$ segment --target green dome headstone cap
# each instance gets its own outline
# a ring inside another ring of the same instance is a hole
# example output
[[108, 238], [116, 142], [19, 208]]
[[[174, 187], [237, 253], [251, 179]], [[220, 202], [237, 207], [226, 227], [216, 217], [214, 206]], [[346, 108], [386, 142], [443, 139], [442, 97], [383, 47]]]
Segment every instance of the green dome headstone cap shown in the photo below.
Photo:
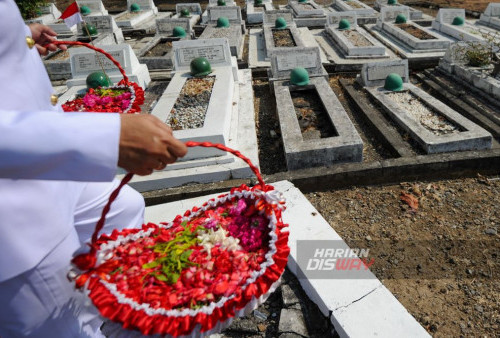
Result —
[[225, 0], [218, 0], [217, 2], [217, 6], [226, 6], [226, 4]]
[[262, 0], [255, 0], [254, 2], [254, 6], [258, 5], [262, 5]]
[[464, 25], [465, 22], [464, 18], [457, 16], [456, 18], [455, 16], [452, 22], [452, 26], [453, 25], [461, 26]]
[[308, 1], [309, 0], [298, 0], [299, 3], [304, 3]]
[[184, 28], [180, 26], [175, 26], [173, 29], [173, 35], [174, 37], [178, 37], [182, 38], [186, 36], [186, 32]]
[[395, 23], [398, 24], [402, 24], [407, 22], [407, 18], [406, 17], [404, 14], [399, 14], [396, 16]]
[[202, 77], [207, 75], [212, 72], [211, 66], [209, 62], [206, 58], [202, 57], [200, 57], [193, 59], [190, 63], [190, 72], [192, 76], [197, 77]]
[[94, 36], [98, 35], [98, 33], [97, 28], [93, 25], [89, 24], [86, 24], [82, 25], [82, 31], [83, 35], [88, 36], [86, 35]]
[[80, 8], [80, 12], [83, 16], [87, 16], [87, 15], [91, 14], [91, 9], [87, 6], [81, 6]]
[[286, 20], [282, 17], [278, 17], [275, 21], [275, 28], [279, 30], [285, 29], [287, 28], [287, 24]]
[[389, 5], [396, 5], [397, 4], [397, 0], [388, 0], [387, 3]]
[[346, 19], [341, 19], [339, 22], [339, 24], [338, 29], [341, 30], [346, 30], [350, 29], [350, 22]]
[[309, 75], [306, 69], [301, 67], [297, 67], [293, 69], [292, 70], [290, 74], [290, 82], [295, 85], [299, 86], [303, 86], [309, 84]]
[[220, 28], [226, 28], [230, 26], [230, 23], [228, 18], [226, 17], [219, 17], [217, 20], [217, 27]]
[[99, 87], [108, 87], [112, 85], [112, 83], [110, 79], [106, 74], [101, 71], [97, 71], [92, 73], [87, 76], [86, 81], [87, 88], [93, 88], [95, 89]]
[[403, 88], [403, 82], [402, 77], [398, 74], [394, 73], [390, 73], [386, 78], [385, 80], [384, 89], [391, 91], [401, 91]]
[[135, 3], [133, 3], [130, 8], [130, 11], [134, 13], [137, 12], [139, 12], [141, 9], [139, 4]]
[[181, 17], [188, 17], [190, 16], [190, 12], [187, 8], [183, 8], [180, 12]]

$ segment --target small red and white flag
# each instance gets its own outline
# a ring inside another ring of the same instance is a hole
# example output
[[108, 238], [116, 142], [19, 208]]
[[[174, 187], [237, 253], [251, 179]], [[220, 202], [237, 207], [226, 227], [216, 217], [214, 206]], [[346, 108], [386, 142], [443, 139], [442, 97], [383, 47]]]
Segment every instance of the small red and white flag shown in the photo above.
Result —
[[75, 0], [71, 5], [70, 4], [67, 8], [62, 14], [59, 18], [64, 20], [66, 25], [70, 28], [79, 23], [83, 21], [79, 10], [78, 5]]

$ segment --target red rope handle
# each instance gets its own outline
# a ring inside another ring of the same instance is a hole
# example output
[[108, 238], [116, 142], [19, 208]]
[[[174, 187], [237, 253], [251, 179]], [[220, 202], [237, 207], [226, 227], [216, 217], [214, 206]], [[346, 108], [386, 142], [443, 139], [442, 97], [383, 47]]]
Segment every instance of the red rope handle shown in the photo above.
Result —
[[123, 77], [126, 84], [128, 84], [129, 80], [126, 74], [124, 69], [123, 69], [118, 61], [112, 57], [109, 53], [102, 49], [94, 46], [90, 44], [78, 41], [68, 41], [56, 40], [58, 41], [53, 41], [49, 42], [52, 44], [59, 45], [80, 45], [94, 50], [101, 53], [107, 57], [115, 66], [117, 66]]
[[[101, 231], [104, 226], [106, 216], [110, 209], [111, 205], [118, 195], [123, 186], [125, 185], [132, 179], [133, 175], [132, 173], [128, 173], [121, 181], [119, 185], [111, 194], [105, 207], [104, 207], [100, 218], [96, 225], [94, 232], [92, 236], [91, 245], [91, 249], [90, 253], [93, 257], [97, 249], [94, 245], [97, 241], [99, 232]], [[256, 176], [262, 189], [266, 186], [258, 168], [252, 163], [250, 159], [246, 157], [238, 151], [227, 147], [221, 144], [216, 144], [209, 142], [201, 142], [189, 141], [185, 143], [187, 147], [210, 147], [215, 148], [231, 153], [246, 162], [249, 166], [252, 171]]]

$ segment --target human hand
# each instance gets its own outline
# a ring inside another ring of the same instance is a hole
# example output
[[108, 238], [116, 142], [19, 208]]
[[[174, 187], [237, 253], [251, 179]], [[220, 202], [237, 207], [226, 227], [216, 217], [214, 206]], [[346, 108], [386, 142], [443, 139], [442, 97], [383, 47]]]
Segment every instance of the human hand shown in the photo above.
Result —
[[177, 158], [185, 156], [187, 152], [187, 148], [185, 144], [174, 137], [171, 128], [154, 116], [150, 115], [122, 114], [121, 116], [121, 126], [119, 148], [119, 157], [118, 166], [138, 175], [149, 175], [155, 170], [161, 170], [165, 168], [167, 164], [175, 162]]
[[67, 47], [64, 45], [57, 45], [50, 43], [56, 40], [57, 33], [49, 27], [45, 25], [37, 23], [28, 25], [31, 31], [32, 37], [36, 44], [35, 45], [40, 55], [47, 55], [48, 51], [55, 51], [59, 48], [62, 50], [67, 50]]

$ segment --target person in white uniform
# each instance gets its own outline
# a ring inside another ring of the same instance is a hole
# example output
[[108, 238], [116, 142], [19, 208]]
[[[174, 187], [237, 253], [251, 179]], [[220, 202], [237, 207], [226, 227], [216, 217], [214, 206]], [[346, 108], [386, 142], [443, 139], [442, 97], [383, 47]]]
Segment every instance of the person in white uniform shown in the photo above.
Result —
[[[153, 169], [161, 169], [186, 153], [186, 147], [172, 136], [172, 132], [160, 121], [151, 116], [119, 116], [115, 114], [63, 114], [57, 104], [49, 79], [37, 50], [43, 53], [45, 41], [52, 39], [54, 32], [42, 25], [25, 26], [14, 0], [0, 0], [0, 106], [0, 337], [99, 337], [101, 321], [97, 312], [66, 279], [71, 257], [88, 239], [110, 194], [117, 182], [110, 183], [118, 165], [132, 172], [143, 175], [151, 173]], [[130, 188], [124, 188], [113, 205], [106, 222], [108, 229], [141, 226], [144, 203], [142, 196]]]

